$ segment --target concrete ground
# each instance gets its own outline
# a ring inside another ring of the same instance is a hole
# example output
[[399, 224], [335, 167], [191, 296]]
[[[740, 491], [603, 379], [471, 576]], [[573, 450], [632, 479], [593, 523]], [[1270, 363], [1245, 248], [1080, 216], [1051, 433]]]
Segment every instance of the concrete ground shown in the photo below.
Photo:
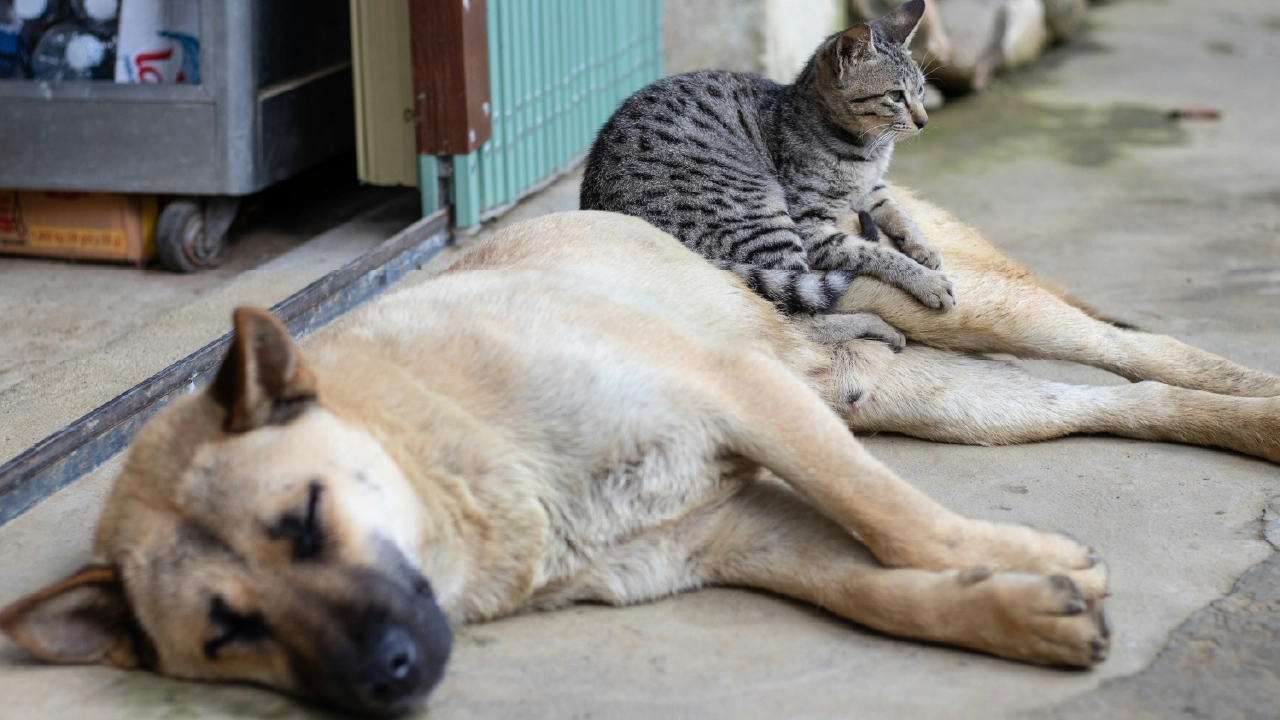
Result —
[[[1103, 437], [1076, 437], [1025, 446], [990, 448], [940, 445], [897, 436], [866, 437], [874, 454], [946, 505], [967, 515], [1067, 530], [1095, 545], [1112, 567], [1113, 591], [1108, 607], [1116, 632], [1111, 659], [1088, 672], [1047, 669], [881, 636], [811, 607], [757, 592], [718, 588], [624, 610], [589, 605], [460, 629], [448, 674], [423, 715], [437, 718], [508, 717], [618, 718], [745, 717], [929, 717], [986, 718], [1275, 717], [1280, 710], [1280, 567], [1271, 542], [1280, 543], [1280, 467], [1228, 452]], [[957, 102], [937, 115], [922, 139], [901, 147], [892, 177], [975, 225], [1011, 255], [1117, 317], [1172, 335], [1258, 369], [1280, 374], [1280, 126], [1280, 10], [1272, 0], [1126, 0], [1096, 10], [1090, 35], [981, 97]], [[97, 668], [67, 669], [35, 665], [10, 645], [0, 645], [0, 717], [170, 718], [175, 717], [318, 717], [317, 711], [256, 688], [204, 686]], [[92, 523], [113, 468], [109, 466], [0, 530], [0, 604], [54, 580], [85, 560]], [[525, 215], [574, 206], [574, 175], [512, 212]], [[1028, 363], [1035, 372], [1079, 382], [1121, 382], [1105, 373], [1053, 363]], [[1219, 122], [1171, 121], [1170, 108], [1204, 104], [1223, 111]], [[446, 257], [404, 282], [423, 282]]]
[[239, 304], [273, 305], [374, 247], [421, 216], [418, 195], [414, 189], [357, 187], [353, 171], [338, 159], [246, 201], [224, 263], [210, 271], [181, 275], [158, 268], [0, 256], [0, 464], [230, 330], [230, 310]]

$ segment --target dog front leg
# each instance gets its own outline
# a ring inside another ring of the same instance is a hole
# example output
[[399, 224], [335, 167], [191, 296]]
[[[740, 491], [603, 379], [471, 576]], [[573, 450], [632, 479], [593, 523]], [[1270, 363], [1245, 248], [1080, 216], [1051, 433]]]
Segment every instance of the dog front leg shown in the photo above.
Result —
[[879, 367], [874, 391], [858, 403], [856, 412], [845, 412], [851, 430], [898, 432], [930, 440], [981, 445], [996, 445], [1041, 441], [1075, 433], [1109, 433], [1131, 438], [1223, 447], [1280, 463], [1280, 398], [1235, 397], [1147, 382], [1111, 387], [1076, 385], [1040, 380], [1012, 364], [912, 344]]
[[888, 566], [935, 570], [960, 569], [981, 564], [994, 570], [1070, 575], [1093, 598], [1106, 593], [1107, 571], [1090, 549], [1065, 535], [1038, 532], [1029, 528], [965, 519], [943, 508], [874, 459], [814, 392], [770, 357], [748, 352], [723, 360], [715, 377], [734, 381], [720, 386], [721, 406], [716, 410], [728, 450], [771, 470], [824, 513], [859, 535], [879, 560]]
[[718, 508], [713, 517], [697, 520], [704, 543], [695, 554], [705, 583], [761, 588], [819, 605], [851, 621], [894, 635], [961, 646], [1009, 658], [1036, 663], [1087, 666], [1105, 660], [1110, 636], [1099, 601], [1091, 600], [1068, 577], [995, 572], [980, 567], [943, 571], [883, 568], [847, 531], [772, 481], [751, 484]]

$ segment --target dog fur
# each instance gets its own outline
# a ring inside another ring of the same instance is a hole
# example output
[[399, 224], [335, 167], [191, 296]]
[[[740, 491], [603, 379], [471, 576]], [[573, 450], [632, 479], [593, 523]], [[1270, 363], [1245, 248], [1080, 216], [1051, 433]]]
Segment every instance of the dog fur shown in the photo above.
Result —
[[[709, 585], [754, 586], [807, 601], [886, 633], [961, 646], [1033, 663], [1087, 666], [1105, 659], [1110, 636], [1102, 610], [1108, 571], [1089, 547], [1067, 536], [958, 517], [898, 478], [863, 448], [849, 431], [893, 431], [949, 442], [1000, 444], [1089, 432], [1221, 446], [1280, 462], [1280, 381], [1167, 338], [1108, 325], [1048, 287], [945, 213], [898, 190], [903, 205], [945, 257], [961, 303], [949, 313], [926, 310], [898, 289], [861, 277], [841, 302], [842, 313], [877, 313], [910, 339], [899, 353], [892, 326], [875, 339], [843, 338], [840, 316], [789, 321], [738, 282], [639, 219], [576, 211], [533, 219], [509, 228], [427, 284], [390, 293], [319, 332], [303, 355], [271, 315], [249, 307], [236, 311], [234, 346], [211, 388], [176, 402], [140, 431], [100, 519], [89, 568], [0, 612], [0, 630], [46, 661], [149, 668], [179, 678], [253, 682], [361, 712], [392, 714], [420, 704], [440, 677], [449, 652], [449, 626], [586, 600], [627, 605]], [[1048, 383], [976, 352], [1059, 358], [1102, 367], [1136, 381], [1121, 388]]]

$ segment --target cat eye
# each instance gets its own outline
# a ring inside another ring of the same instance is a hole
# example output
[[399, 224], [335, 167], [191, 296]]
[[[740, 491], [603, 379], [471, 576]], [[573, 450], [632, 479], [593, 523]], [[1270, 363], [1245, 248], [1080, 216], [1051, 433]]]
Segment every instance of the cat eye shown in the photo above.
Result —
[[205, 643], [203, 649], [206, 658], [213, 660], [223, 646], [234, 643], [254, 643], [265, 639], [270, 635], [270, 631], [261, 613], [242, 614], [231, 609], [221, 595], [215, 595], [210, 604], [209, 621], [221, 630], [221, 634]]
[[905, 95], [904, 91], [900, 90], [893, 90], [887, 93], [888, 98], [895, 102], [903, 102], [905, 99]]

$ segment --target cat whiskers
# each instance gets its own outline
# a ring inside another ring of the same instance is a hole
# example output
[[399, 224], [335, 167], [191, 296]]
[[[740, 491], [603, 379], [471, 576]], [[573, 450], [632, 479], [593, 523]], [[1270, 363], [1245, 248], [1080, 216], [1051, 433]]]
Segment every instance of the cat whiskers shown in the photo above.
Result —
[[[898, 139], [899, 136], [903, 134], [903, 130], [898, 129], [898, 123], [888, 124], [890, 129], [876, 137], [866, 152], [868, 156], [873, 154], [880, 148], [885, 145]], [[880, 128], [885, 126], [876, 126]]]
[[928, 62], [927, 67], [921, 67], [920, 70], [926, 81], [931, 81], [934, 73], [951, 65], [951, 61], [943, 62], [936, 56], [931, 55]]
[[886, 123], [877, 125], [867, 129], [857, 136], [856, 139], [859, 142], [869, 133], [873, 132], [881, 128], [887, 127], [891, 127], [894, 123]]

